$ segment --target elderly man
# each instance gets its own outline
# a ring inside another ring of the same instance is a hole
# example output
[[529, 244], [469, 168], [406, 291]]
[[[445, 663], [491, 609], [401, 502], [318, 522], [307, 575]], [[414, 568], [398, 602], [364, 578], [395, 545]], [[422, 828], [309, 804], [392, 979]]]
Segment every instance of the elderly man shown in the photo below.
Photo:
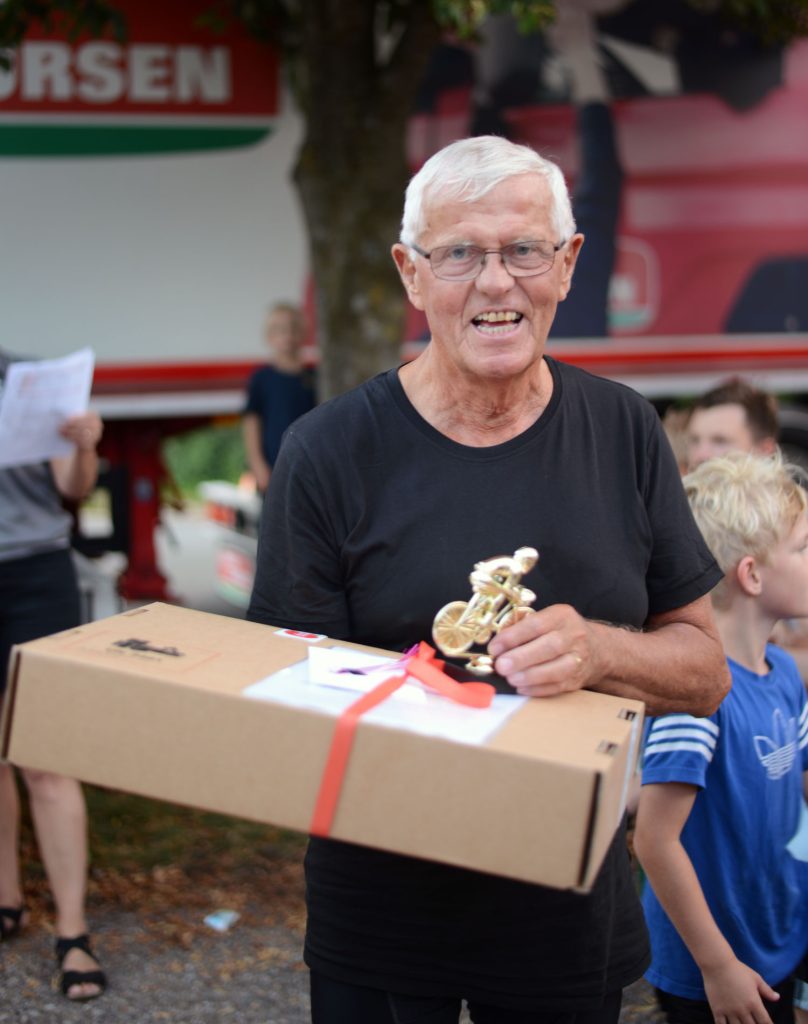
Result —
[[[558, 304], [568, 292], [583, 237], [577, 233], [560, 169], [531, 150], [492, 136], [455, 142], [428, 160], [408, 186], [401, 235], [392, 252], [410, 301], [427, 315], [432, 339], [417, 360], [380, 375], [304, 417], [288, 431], [268, 494], [249, 618], [399, 650], [429, 636], [435, 612], [468, 588], [468, 571], [481, 559], [533, 545], [542, 557], [524, 580], [537, 595], [537, 612], [502, 630], [489, 646], [502, 689], [540, 699], [582, 687], [646, 700], [653, 710], [707, 714], [719, 704], [729, 682], [707, 595], [721, 576], [689, 513], [675, 464], [655, 410], [630, 390], [547, 358], [544, 345]], [[617, 1022], [623, 986], [640, 977], [648, 962], [647, 936], [633, 884], [623, 831], [619, 831], [591, 893], [582, 896], [344, 843], [312, 838], [306, 860], [309, 917], [306, 943], [314, 1024], [456, 1024], [464, 998], [475, 1024], [544, 1024], [559, 1017], [582, 1024]]]

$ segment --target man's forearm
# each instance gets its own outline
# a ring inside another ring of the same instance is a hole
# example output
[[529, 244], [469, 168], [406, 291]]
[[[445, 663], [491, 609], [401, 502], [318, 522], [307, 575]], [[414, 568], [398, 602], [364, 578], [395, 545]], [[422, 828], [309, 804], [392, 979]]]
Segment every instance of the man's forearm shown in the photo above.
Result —
[[696, 715], [708, 715], [714, 712], [730, 688], [731, 680], [724, 653], [717, 633], [693, 623], [676, 621], [652, 626], [642, 632], [629, 631], [598, 623], [590, 624], [596, 635], [595, 646], [599, 663], [597, 677], [586, 687], [596, 691], [642, 700], [646, 703], [649, 713], [655, 715], [683, 711]]

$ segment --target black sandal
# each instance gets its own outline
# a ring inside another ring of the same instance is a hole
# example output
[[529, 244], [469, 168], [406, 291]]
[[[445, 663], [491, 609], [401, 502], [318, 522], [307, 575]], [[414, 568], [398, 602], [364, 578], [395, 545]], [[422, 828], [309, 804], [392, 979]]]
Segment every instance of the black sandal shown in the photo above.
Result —
[[[57, 938], [55, 945], [55, 950], [59, 968], [55, 981], [61, 992], [69, 1001], [76, 1002], [86, 1001], [96, 998], [102, 994], [106, 988], [107, 983], [105, 973], [99, 969], [87, 971], [63, 970], [62, 965], [65, 957], [70, 950], [78, 948], [94, 959], [88, 934], [83, 934], [73, 938]], [[71, 987], [82, 984], [90, 984], [98, 986], [99, 990], [93, 994], [70, 997], [68, 993]]]
[[[24, 912], [24, 906], [22, 905], [16, 908], [10, 907], [0, 907], [0, 941], [7, 941], [19, 935], [22, 928], [22, 919]], [[6, 923], [8, 921], [12, 922], [10, 924]]]

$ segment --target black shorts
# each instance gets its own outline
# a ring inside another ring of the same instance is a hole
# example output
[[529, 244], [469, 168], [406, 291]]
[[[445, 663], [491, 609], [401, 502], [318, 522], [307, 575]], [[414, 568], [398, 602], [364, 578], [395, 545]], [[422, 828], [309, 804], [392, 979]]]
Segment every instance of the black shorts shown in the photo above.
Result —
[[73, 627], [80, 623], [80, 598], [73, 561], [69, 549], [61, 549], [10, 561], [0, 561], [0, 696], [5, 690], [9, 655], [12, 645], [25, 642]]

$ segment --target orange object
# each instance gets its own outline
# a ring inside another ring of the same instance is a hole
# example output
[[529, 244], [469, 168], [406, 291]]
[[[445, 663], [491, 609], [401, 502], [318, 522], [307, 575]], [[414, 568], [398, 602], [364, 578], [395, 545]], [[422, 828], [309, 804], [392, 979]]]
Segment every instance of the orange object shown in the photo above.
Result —
[[388, 677], [345, 709], [337, 722], [328, 755], [310, 826], [311, 834], [322, 837], [329, 835], [339, 800], [345, 773], [353, 744], [357, 725], [362, 715], [380, 704], [405, 683], [411, 675], [428, 688], [457, 703], [474, 708], [485, 708], [490, 706], [496, 689], [490, 684], [479, 682], [460, 683], [448, 676], [443, 670], [444, 662], [434, 658], [435, 649], [421, 641], [414, 653], [402, 659], [394, 667], [406, 667], [405, 673]]

